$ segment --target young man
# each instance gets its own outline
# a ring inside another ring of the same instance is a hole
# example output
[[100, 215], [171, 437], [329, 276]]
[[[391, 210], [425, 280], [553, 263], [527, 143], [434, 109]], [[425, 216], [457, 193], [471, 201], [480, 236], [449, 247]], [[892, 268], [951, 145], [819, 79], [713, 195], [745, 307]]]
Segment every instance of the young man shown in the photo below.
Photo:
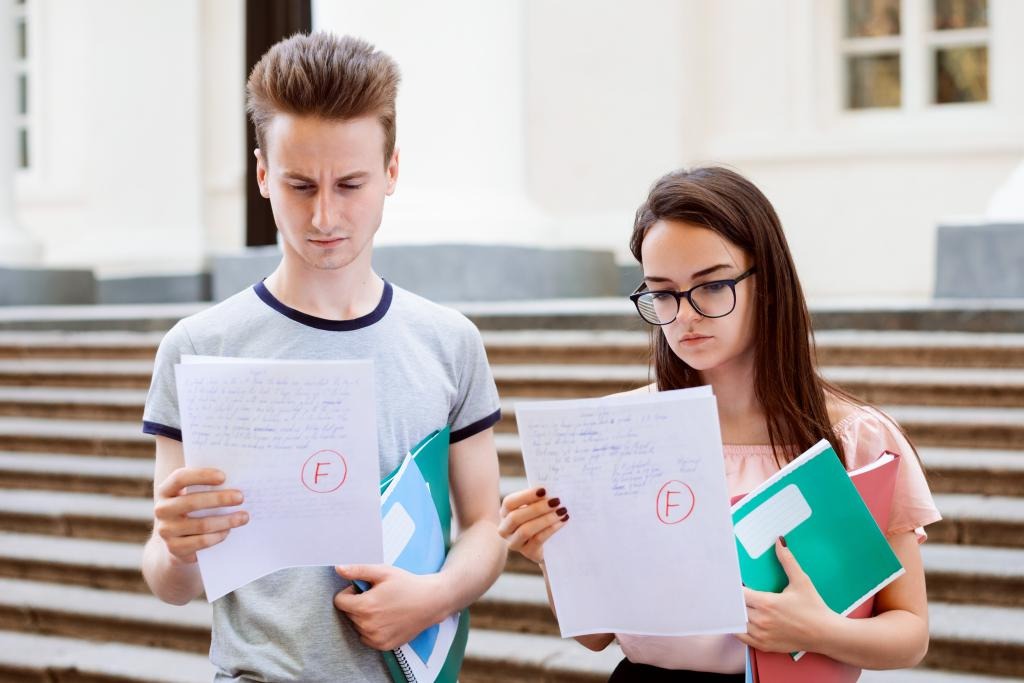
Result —
[[[385, 282], [371, 268], [372, 240], [381, 222], [384, 199], [395, 190], [400, 158], [395, 145], [395, 100], [399, 76], [393, 60], [361, 40], [316, 34], [295, 36], [274, 45], [252, 70], [248, 83], [248, 108], [257, 131], [257, 179], [262, 195], [270, 200], [284, 250], [281, 264], [265, 281], [175, 325], [160, 344], [144, 419], [144, 431], [156, 436], [154, 532], [144, 551], [143, 573], [154, 594], [168, 602], [182, 605], [203, 593], [195, 552], [216, 544], [248, 520], [244, 512], [192, 519], [189, 512], [245, 502], [237, 489], [186, 494], [185, 486], [226, 483], [220, 471], [185, 467], [173, 368], [183, 354], [285, 359], [374, 359], [381, 477], [398, 466], [408, 449], [436, 428], [451, 425], [450, 484], [460, 534], [439, 574], [420, 577], [385, 565], [299, 568], [278, 571], [214, 602], [211, 658], [220, 681], [389, 681], [379, 650], [393, 649], [477, 599], [497, 579], [505, 560], [505, 544], [498, 534], [498, 467], [492, 427], [499, 420], [498, 398], [478, 331], [465, 317]], [[357, 577], [373, 585], [366, 593], [356, 594], [348, 583]]]

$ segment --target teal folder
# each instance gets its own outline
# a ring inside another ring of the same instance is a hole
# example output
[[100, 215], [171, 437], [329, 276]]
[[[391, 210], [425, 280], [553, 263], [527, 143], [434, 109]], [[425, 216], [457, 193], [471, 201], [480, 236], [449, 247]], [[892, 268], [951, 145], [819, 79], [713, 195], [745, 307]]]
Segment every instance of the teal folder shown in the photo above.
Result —
[[[450, 429], [446, 427], [432, 433], [411, 449], [406, 461], [381, 481], [382, 496], [391, 487], [394, 495], [401, 495], [407, 510], [415, 510], [417, 501], [409, 499], [409, 492], [398, 489], [403, 483], [415, 494], [424, 495], [424, 485], [430, 499], [427, 504], [435, 513], [443, 548], [436, 550], [446, 554], [451, 544], [451, 513], [448, 471]], [[460, 613], [455, 635], [443, 664], [433, 681], [440, 683], [456, 683], [464, 659], [469, 629], [469, 608]], [[417, 680], [410, 667], [407, 658], [416, 654], [410, 650], [419, 651], [418, 645], [426, 642], [432, 647], [431, 632], [437, 630], [436, 626], [422, 633], [407, 646], [383, 654], [385, 663], [395, 683], [431, 683]], [[431, 520], [419, 519], [416, 526], [429, 529]], [[399, 556], [395, 566], [404, 566], [403, 557]], [[382, 507], [382, 513], [386, 510], [388, 499]]]
[[824, 439], [733, 505], [732, 512], [742, 580], [747, 587], [760, 591], [781, 592], [789, 582], [774, 550], [775, 539], [781, 536], [828, 606], [834, 611], [845, 616], [901, 575], [904, 570], [867, 506], [829, 443]]

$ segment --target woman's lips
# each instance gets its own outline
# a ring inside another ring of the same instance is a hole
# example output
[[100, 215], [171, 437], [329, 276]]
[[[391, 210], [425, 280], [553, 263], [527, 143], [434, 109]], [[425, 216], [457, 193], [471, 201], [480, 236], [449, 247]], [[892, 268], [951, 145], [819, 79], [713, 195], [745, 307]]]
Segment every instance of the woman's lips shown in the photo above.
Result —
[[713, 338], [709, 336], [691, 336], [680, 339], [680, 343], [685, 346], [696, 346], [708, 341]]

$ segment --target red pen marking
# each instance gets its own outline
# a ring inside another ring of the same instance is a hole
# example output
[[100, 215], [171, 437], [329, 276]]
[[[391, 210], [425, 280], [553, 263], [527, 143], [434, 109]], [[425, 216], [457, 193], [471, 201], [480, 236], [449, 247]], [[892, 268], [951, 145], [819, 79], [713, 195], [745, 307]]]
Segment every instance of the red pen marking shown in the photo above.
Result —
[[671, 480], [663, 485], [658, 493], [656, 501], [656, 513], [660, 522], [667, 525], [678, 524], [691, 516], [695, 506], [695, 494], [689, 485], [677, 480]]
[[321, 450], [310, 456], [303, 465], [300, 476], [303, 486], [312, 492], [319, 493], [330, 493], [338, 490], [346, 481], [348, 472], [347, 463], [344, 457], [339, 452], [328, 450]]

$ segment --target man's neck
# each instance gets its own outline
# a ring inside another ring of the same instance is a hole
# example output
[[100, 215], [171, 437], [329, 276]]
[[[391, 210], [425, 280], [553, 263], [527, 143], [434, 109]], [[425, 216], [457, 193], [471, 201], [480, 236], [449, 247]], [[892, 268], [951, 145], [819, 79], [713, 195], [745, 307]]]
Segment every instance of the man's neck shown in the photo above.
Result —
[[342, 268], [327, 270], [316, 270], [303, 264], [296, 266], [285, 256], [279, 267], [263, 282], [271, 294], [285, 305], [308, 315], [330, 320], [352, 320], [369, 314], [377, 307], [383, 294], [384, 282], [372, 269], [369, 263], [359, 259]]

